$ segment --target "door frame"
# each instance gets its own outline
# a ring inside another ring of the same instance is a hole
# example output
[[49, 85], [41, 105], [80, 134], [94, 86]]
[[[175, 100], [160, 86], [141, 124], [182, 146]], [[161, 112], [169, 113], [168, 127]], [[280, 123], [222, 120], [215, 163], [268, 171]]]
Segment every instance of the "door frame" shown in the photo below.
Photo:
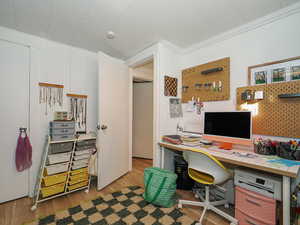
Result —
[[153, 143], [153, 166], [159, 166], [159, 152], [157, 143], [159, 138], [158, 136], [159, 132], [159, 120], [158, 122], [159, 114], [159, 73], [158, 54], [156, 49], [152, 49], [154, 50], [142, 55], [141, 56], [127, 62], [129, 69], [129, 111], [129, 150], [129, 171], [133, 170], [132, 169], [132, 142], [133, 132], [132, 128], [133, 118], [133, 67], [144, 64], [148, 61], [153, 60]]

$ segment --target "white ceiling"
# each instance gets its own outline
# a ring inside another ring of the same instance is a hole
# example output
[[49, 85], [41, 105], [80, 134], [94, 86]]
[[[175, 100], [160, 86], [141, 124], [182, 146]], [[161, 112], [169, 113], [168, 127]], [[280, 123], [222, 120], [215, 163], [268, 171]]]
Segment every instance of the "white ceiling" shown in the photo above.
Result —
[[[166, 40], [182, 48], [186, 48], [197, 43], [208, 39], [216, 35], [292, 4], [300, 0], [0, 0], [0, 25], [60, 42], [95, 51], [102, 51], [113, 56], [124, 59], [134, 55], [140, 50], [160, 40]], [[105, 39], [106, 33], [109, 29], [116, 33], [116, 38], [112, 40]]]

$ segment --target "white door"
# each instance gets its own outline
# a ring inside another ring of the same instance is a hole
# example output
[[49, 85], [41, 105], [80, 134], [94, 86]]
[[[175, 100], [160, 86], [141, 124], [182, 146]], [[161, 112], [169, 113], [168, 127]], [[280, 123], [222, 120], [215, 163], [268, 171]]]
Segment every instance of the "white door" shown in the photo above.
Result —
[[99, 53], [99, 119], [100, 129], [98, 133], [99, 152], [98, 157], [98, 189], [100, 190], [129, 171], [129, 92], [129, 70], [127, 65], [122, 61], [108, 56], [101, 53]]
[[17, 172], [15, 164], [15, 154], [19, 128], [24, 127], [28, 128], [29, 106], [29, 48], [19, 45], [3, 41], [0, 41], [0, 78], [1, 76], [0, 89], [1, 102], [0, 111], [0, 144], [1, 142], [0, 151], [0, 203], [22, 197], [27, 196], [29, 188], [29, 171]]

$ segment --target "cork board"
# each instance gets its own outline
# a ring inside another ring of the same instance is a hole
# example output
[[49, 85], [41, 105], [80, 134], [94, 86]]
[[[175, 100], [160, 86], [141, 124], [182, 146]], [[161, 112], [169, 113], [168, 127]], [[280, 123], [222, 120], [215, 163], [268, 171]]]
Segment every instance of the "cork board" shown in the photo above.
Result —
[[[193, 67], [186, 69], [182, 70], [182, 87], [187, 87], [186, 91], [182, 90], [182, 102], [185, 103], [192, 99], [193, 96], [203, 102], [206, 101], [217, 101], [228, 100], [230, 97], [230, 58], [228, 57], [222, 59], [211, 62]], [[201, 72], [215, 68], [222, 68], [222, 71], [214, 72], [206, 74], [202, 74]], [[214, 82], [216, 88], [213, 87]], [[196, 87], [198, 84], [198, 88]]]
[[264, 99], [257, 101], [258, 105], [258, 115], [252, 117], [253, 120], [252, 127], [253, 134], [257, 134], [273, 136], [279, 136], [293, 138], [300, 138], [300, 98], [279, 98], [278, 95], [283, 94], [293, 94], [300, 93], [300, 81], [289, 81], [291, 82], [277, 83], [264, 85], [250, 86], [245, 87], [237, 88], [237, 110], [241, 110], [241, 106], [245, 101], [241, 100], [241, 93], [248, 89], [253, 91], [262, 90], [264, 91]]

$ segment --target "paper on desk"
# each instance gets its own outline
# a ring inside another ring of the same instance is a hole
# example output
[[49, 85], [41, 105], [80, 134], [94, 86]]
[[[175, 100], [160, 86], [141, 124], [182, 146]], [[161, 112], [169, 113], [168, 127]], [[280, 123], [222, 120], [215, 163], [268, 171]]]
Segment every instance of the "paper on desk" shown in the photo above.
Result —
[[300, 165], [300, 162], [298, 161], [289, 160], [285, 159], [274, 159], [266, 161], [272, 163], [278, 164], [276, 163], [284, 165], [288, 167], [297, 166], [295, 165]]

